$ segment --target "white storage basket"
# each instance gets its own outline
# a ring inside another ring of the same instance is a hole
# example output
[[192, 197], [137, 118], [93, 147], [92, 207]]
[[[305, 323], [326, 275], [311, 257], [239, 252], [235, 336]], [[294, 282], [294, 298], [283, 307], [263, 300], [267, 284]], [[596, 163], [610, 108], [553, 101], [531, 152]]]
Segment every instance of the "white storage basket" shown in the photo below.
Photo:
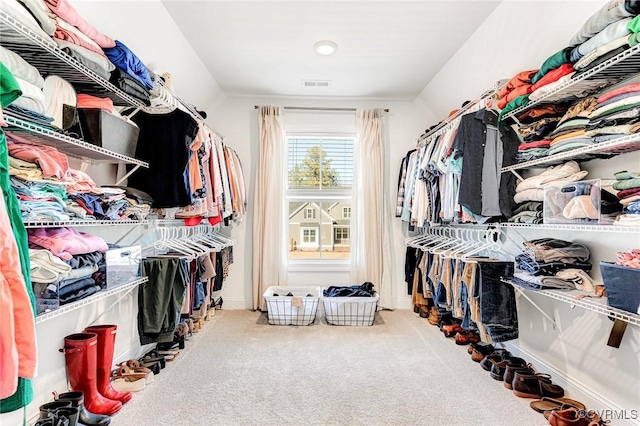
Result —
[[379, 298], [377, 294], [371, 297], [322, 297], [323, 306], [327, 323], [335, 325], [350, 326], [370, 326], [373, 324]]
[[[276, 325], [309, 325], [314, 322], [318, 308], [321, 291], [320, 287], [308, 286], [310, 287], [287, 287], [271, 286], [265, 291], [264, 296], [268, 311], [268, 318], [269, 324]], [[285, 296], [290, 293], [294, 296]]]

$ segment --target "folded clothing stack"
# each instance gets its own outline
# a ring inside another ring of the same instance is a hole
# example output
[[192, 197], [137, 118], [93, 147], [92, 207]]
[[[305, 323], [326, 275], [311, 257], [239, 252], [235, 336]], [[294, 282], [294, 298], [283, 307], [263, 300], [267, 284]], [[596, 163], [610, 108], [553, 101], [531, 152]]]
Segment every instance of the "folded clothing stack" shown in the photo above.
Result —
[[[61, 259], [62, 254], [57, 256], [50, 249], [56, 249], [60, 246], [42, 240], [38, 240], [49, 249], [42, 248], [33, 242], [30, 234], [30, 247], [29, 251], [33, 289], [36, 299], [37, 313], [39, 314], [57, 309], [61, 305], [82, 299], [98, 292], [105, 286], [105, 270], [103, 247], [97, 250], [86, 253], [81, 253], [67, 256], [65, 252], [63, 257], [70, 257], [65, 260]], [[72, 252], [88, 250], [90, 248], [80, 249], [75, 242]], [[99, 241], [99, 237], [91, 236], [91, 241]]]
[[569, 161], [563, 164], [555, 166], [550, 166], [541, 173], [523, 180], [516, 187], [516, 193], [513, 200], [518, 204], [529, 201], [543, 202], [544, 198], [544, 187], [551, 185], [559, 186], [564, 184], [578, 181], [584, 179], [589, 172], [582, 170], [576, 161]]
[[586, 136], [593, 138], [594, 143], [599, 143], [624, 136], [640, 132], [640, 83], [632, 83], [605, 92], [598, 97], [594, 110], [590, 113], [587, 128]]
[[556, 128], [547, 136], [551, 140], [550, 144], [549, 155], [592, 145], [594, 143], [591, 137], [586, 134], [587, 127], [590, 121], [589, 118], [590, 113], [596, 109], [596, 99], [592, 97], [587, 97], [577, 102], [569, 108], [557, 124]]
[[614, 174], [616, 181], [613, 185], [614, 189], [618, 190], [616, 196], [623, 207], [622, 214], [618, 215], [614, 221], [614, 225], [635, 226], [640, 226], [640, 172], [621, 171]]
[[514, 273], [514, 283], [533, 289], [551, 288], [560, 289], [577, 289], [591, 292], [595, 290], [593, 282], [587, 273], [593, 266], [589, 263], [590, 253], [589, 249], [583, 244], [551, 238], [544, 238], [524, 242], [524, 251], [516, 257], [516, 268], [522, 271]]

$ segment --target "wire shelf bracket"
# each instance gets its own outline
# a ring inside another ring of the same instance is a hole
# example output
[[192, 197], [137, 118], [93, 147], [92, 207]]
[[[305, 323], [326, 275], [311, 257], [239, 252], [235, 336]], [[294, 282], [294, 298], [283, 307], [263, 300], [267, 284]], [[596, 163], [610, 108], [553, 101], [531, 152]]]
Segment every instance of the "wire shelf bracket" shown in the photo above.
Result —
[[[640, 326], [640, 314], [636, 314], [619, 309], [611, 307], [605, 304], [606, 298], [600, 298], [596, 299], [590, 298], [576, 299], [576, 296], [582, 293], [576, 291], [565, 294], [566, 292], [555, 290], [536, 290], [535, 293], [569, 304], [572, 308], [579, 307], [592, 312], [626, 322], [631, 325]], [[504, 277], [501, 281], [511, 285], [515, 288], [525, 291], [526, 290]]]

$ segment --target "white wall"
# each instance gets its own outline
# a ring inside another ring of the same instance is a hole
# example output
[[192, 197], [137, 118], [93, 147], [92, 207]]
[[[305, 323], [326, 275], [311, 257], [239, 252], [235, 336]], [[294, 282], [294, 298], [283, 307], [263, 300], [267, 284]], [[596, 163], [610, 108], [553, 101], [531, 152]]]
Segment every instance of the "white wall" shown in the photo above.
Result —
[[[386, 190], [390, 207], [395, 206], [397, 175], [401, 159], [409, 149], [415, 146], [415, 139], [424, 131], [426, 124], [430, 122], [420, 104], [414, 102], [362, 101], [337, 100], [333, 101], [314, 99], [292, 99], [235, 97], [226, 99], [215, 107], [208, 107], [214, 120], [214, 125], [225, 138], [225, 142], [234, 147], [240, 156], [248, 183], [251, 204], [246, 219], [232, 230], [233, 236], [240, 242], [234, 249], [235, 262], [222, 294], [226, 308], [239, 309], [250, 309], [252, 305], [251, 295], [252, 223], [254, 209], [260, 207], [252, 205], [255, 188], [255, 180], [258, 157], [258, 121], [254, 105], [343, 107], [368, 108], [380, 107], [390, 109], [388, 116], [388, 144], [385, 148]], [[410, 308], [410, 298], [406, 294], [406, 285], [404, 281], [404, 261], [405, 249], [399, 220], [393, 218], [390, 237], [392, 242], [393, 266], [394, 308]], [[312, 273], [290, 272], [288, 282], [292, 285], [325, 285], [348, 284], [348, 274], [344, 272], [332, 272], [315, 271]]]
[[[528, 302], [521, 297], [518, 301], [520, 338], [511, 348], [524, 354], [537, 368], [551, 372], [557, 382], [564, 386], [569, 394], [582, 400], [594, 409], [640, 409], [640, 327], [629, 325], [619, 350], [605, 346], [612, 324], [606, 317], [532, 294], [532, 298], [546, 312], [555, 318], [558, 325], [556, 329]], [[570, 38], [590, 15], [602, 6], [604, 2], [557, 1], [553, 2], [523, 1], [506, 2], [502, 3], [420, 94], [420, 100], [432, 114], [442, 117], [465, 100], [475, 98], [497, 80], [510, 77], [519, 71], [537, 68], [550, 55], [566, 46]], [[598, 264], [601, 260], [613, 261], [616, 251], [640, 247], [640, 235], [522, 230], [518, 233], [510, 232], [510, 236], [519, 242], [537, 237], [549, 236], [582, 242], [591, 248], [594, 269], [592, 275], [596, 279], [600, 279]], [[589, 172], [589, 178], [612, 178], [612, 173], [619, 170], [637, 170], [640, 166], [640, 153], [636, 152], [607, 160], [596, 160], [582, 164]]]

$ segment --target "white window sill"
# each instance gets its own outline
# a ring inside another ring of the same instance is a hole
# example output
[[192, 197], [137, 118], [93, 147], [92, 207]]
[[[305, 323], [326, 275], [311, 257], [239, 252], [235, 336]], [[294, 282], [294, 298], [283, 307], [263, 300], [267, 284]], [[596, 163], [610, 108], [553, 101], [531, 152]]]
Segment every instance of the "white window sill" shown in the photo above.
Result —
[[288, 272], [347, 272], [351, 270], [351, 265], [350, 260], [343, 261], [329, 260], [290, 260], [288, 264]]

